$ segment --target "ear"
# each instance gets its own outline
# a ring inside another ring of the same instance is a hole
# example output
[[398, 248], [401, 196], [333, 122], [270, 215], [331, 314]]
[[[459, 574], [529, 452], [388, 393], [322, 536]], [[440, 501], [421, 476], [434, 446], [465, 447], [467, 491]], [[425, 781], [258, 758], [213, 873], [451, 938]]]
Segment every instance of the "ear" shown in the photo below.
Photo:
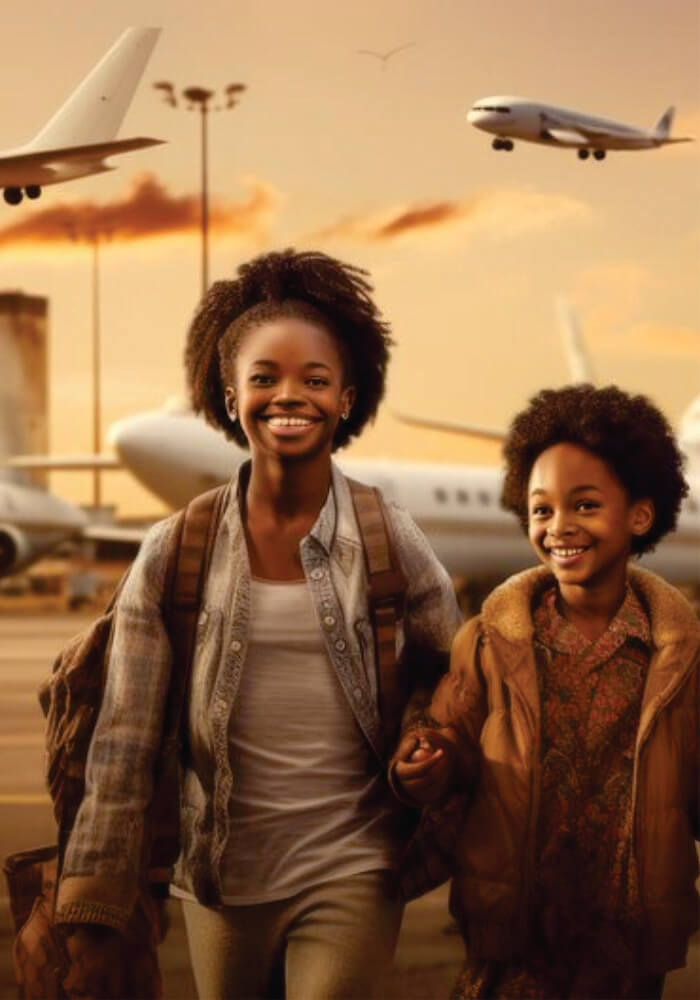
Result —
[[356, 391], [354, 386], [346, 386], [341, 393], [341, 408], [343, 412], [349, 413], [356, 399]]
[[654, 523], [655, 515], [655, 510], [654, 505], [651, 499], [646, 498], [632, 502], [630, 513], [630, 527], [633, 534], [640, 537], [648, 533]]
[[232, 423], [235, 423], [238, 419], [237, 403], [235, 390], [229, 386], [226, 386], [224, 390], [226, 411], [228, 416]]

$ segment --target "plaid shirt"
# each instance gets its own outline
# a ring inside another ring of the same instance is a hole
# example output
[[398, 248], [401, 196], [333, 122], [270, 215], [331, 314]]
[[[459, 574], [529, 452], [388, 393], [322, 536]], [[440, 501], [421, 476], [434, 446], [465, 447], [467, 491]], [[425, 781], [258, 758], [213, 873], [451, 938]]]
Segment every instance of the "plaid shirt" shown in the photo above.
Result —
[[[123, 928], [135, 898], [144, 849], [144, 813], [151, 796], [153, 766], [159, 747], [171, 666], [171, 649], [160, 611], [161, 593], [175, 519], [169, 517], [149, 530], [119, 600], [105, 692], [87, 763], [86, 791], [67, 850], [57, 904], [57, 921], [93, 921]], [[189, 759], [181, 793], [181, 851], [174, 882], [210, 904], [220, 899], [220, 862], [231, 833], [228, 809], [236, 770], [229, 751], [229, 730], [246, 655], [251, 609], [250, 572], [236, 481], [220, 523], [199, 616], [188, 716]], [[312, 529], [300, 544], [301, 560], [330, 660], [357, 722], [376, 755], [378, 769], [384, 765], [372, 626], [369, 616], [364, 554], [347, 481], [334, 464], [331, 489]], [[387, 504], [396, 551], [408, 583], [404, 620], [397, 625], [397, 655], [410, 656], [411, 647], [433, 654], [425, 665], [426, 679], [447, 654], [460, 617], [451, 581], [409, 515], [394, 503]]]

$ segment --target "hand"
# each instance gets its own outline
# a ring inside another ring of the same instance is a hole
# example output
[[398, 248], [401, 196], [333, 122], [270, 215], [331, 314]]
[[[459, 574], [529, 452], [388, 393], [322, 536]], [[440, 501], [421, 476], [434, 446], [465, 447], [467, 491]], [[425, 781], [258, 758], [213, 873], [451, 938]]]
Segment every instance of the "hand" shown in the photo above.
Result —
[[425, 729], [403, 736], [395, 755], [394, 774], [397, 781], [405, 792], [417, 802], [423, 805], [431, 804], [442, 798], [448, 789], [452, 779], [454, 768], [454, 746], [438, 730]]
[[122, 939], [118, 932], [102, 925], [83, 924], [70, 931], [66, 938], [66, 948], [70, 962], [69, 972], [62, 984], [68, 998], [81, 998], [81, 1000], [117, 1000], [125, 995], [124, 971], [122, 945]]

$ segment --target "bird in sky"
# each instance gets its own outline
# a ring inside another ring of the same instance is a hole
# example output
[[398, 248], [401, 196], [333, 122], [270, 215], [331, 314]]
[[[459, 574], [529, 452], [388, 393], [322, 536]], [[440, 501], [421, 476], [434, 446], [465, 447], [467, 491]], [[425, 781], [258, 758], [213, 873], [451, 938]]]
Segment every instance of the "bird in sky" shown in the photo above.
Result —
[[410, 47], [416, 46], [414, 42], [410, 42], [394, 48], [383, 53], [371, 50], [357, 50], [358, 54], [365, 54], [378, 59], [382, 62], [382, 69], [385, 70], [389, 59], [398, 53]]

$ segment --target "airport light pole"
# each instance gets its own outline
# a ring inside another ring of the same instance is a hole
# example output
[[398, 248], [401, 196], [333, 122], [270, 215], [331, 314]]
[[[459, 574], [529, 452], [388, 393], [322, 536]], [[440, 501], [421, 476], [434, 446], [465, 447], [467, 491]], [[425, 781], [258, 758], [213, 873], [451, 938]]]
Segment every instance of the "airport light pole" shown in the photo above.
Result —
[[[216, 92], [199, 86], [189, 86], [182, 90], [181, 95], [186, 102], [186, 110], [200, 110], [201, 174], [201, 204], [200, 215], [201, 237], [201, 290], [202, 296], [206, 293], [209, 283], [209, 216], [208, 193], [208, 130], [207, 119], [210, 111], [230, 110], [237, 105], [240, 96], [246, 89], [246, 85], [239, 83], [226, 85], [222, 92], [225, 104], [211, 103], [216, 97]], [[180, 107], [174, 84], [167, 81], [159, 81], [152, 86], [160, 91], [166, 104], [174, 108]]]
[[[91, 259], [92, 270], [91, 279], [92, 317], [91, 349], [92, 363], [92, 399], [93, 455], [98, 456], [101, 451], [101, 351], [100, 318], [99, 250], [101, 241], [111, 238], [111, 230], [101, 226], [96, 222], [90, 222], [80, 225], [71, 220], [65, 223], [71, 239], [77, 242], [87, 242], [92, 248]], [[102, 504], [100, 469], [96, 466], [93, 470], [93, 506], [97, 512]]]

